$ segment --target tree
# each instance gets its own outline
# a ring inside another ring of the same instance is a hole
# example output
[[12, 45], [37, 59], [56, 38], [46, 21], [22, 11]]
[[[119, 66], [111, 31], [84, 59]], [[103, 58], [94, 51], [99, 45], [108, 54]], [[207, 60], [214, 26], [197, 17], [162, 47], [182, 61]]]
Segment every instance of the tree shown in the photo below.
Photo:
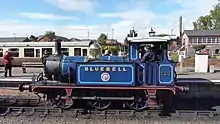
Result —
[[97, 42], [101, 45], [105, 45], [106, 43], [106, 41], [108, 38], [106, 34], [102, 33], [97, 40], [99, 41]]
[[194, 30], [207, 30], [218, 29], [216, 30], [220, 29], [220, 0], [219, 3], [215, 5], [214, 6], [212, 11], [211, 9], [209, 14], [204, 16], [200, 16], [194, 23], [193, 21]]
[[50, 41], [54, 41], [52, 40], [54, 39], [56, 35], [55, 36], [55, 32], [50, 31], [46, 31], [45, 36], [49, 38]]
[[106, 51], [104, 50], [109, 50], [113, 55], [117, 54], [119, 50], [119, 46], [115, 45], [114, 46], [110, 45], [112, 46], [107, 45], [105, 46], [103, 46], [103, 50]]
[[29, 38], [31, 42], [36, 42], [37, 41], [37, 37], [36, 37], [33, 35], [32, 34]]
[[210, 14], [212, 18], [213, 24], [214, 24], [213, 27], [215, 29], [220, 29], [220, 3], [219, 3], [215, 5], [213, 10], [210, 11], [211, 14]]
[[213, 24], [211, 15], [208, 15], [204, 16], [200, 16], [198, 20], [195, 22], [193, 22], [194, 30], [209, 30], [213, 29]]
[[107, 34], [106, 36], [104, 33], [102, 33], [97, 40], [100, 45], [101, 45], [103, 52], [106, 50], [109, 50], [112, 54], [116, 54], [118, 52], [119, 48], [117, 45], [105, 42], [108, 40]]

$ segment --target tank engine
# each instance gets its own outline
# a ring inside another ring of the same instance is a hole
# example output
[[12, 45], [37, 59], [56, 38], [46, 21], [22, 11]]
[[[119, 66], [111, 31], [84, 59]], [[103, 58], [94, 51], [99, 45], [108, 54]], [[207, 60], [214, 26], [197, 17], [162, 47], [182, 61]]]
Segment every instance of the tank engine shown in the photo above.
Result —
[[[172, 98], [178, 91], [184, 91], [185, 87], [175, 85], [175, 63], [169, 60], [167, 56], [167, 44], [173, 39], [167, 35], [166, 37], [148, 37], [142, 38], [136, 37], [132, 38], [128, 38], [129, 53], [127, 57], [111, 56], [101, 56], [101, 46], [95, 42], [90, 44], [88, 56], [66, 56], [61, 54], [61, 40], [55, 41], [56, 53], [43, 59], [44, 68], [44, 72], [46, 76], [45, 80], [41, 73], [38, 77], [36, 82], [34, 77], [33, 80], [33, 84], [27, 85], [20, 85], [19, 87], [20, 91], [28, 90], [35, 93], [42, 93], [46, 95], [48, 100], [57, 106], [64, 108], [68, 108], [74, 105], [75, 102], [83, 100], [91, 108], [101, 110], [109, 108], [112, 103], [115, 102], [122, 101], [123, 105], [131, 109], [138, 111], [145, 110], [151, 108], [160, 108], [162, 104], [164, 108], [169, 108], [171, 105]], [[146, 45], [149, 44], [157, 47], [154, 59], [144, 62], [140, 60], [144, 60], [139, 57], [140, 52], [139, 49], [141, 45]]]

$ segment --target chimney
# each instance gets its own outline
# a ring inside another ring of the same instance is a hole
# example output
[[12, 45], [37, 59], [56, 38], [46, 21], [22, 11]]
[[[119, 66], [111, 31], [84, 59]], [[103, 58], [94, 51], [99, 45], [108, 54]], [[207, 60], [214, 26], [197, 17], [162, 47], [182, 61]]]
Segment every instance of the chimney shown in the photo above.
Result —
[[180, 16], [179, 21], [179, 27], [180, 35], [180, 39], [182, 36], [182, 16]]
[[62, 40], [61, 39], [57, 39], [56, 41], [55, 39], [55, 54], [57, 55], [61, 55], [61, 42]]

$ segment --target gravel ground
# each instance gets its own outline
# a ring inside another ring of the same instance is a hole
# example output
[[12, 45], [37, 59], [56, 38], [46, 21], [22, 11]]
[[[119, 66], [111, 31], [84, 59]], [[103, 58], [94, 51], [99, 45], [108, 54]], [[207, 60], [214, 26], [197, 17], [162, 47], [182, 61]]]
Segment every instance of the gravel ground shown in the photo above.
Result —
[[102, 116], [101, 115], [97, 116], [92, 116], [91, 119], [84, 119], [80, 117], [79, 118], [75, 118], [73, 113], [67, 113], [63, 112], [65, 113], [55, 115], [55, 114], [50, 115], [45, 118], [41, 118], [39, 117], [40, 113], [38, 115], [30, 116], [32, 117], [26, 116], [12, 117], [8, 116], [4, 117], [0, 117], [0, 124], [220, 124], [220, 116], [218, 117], [198, 116], [191, 115], [185, 116], [187, 115], [181, 116], [173, 116], [169, 118], [161, 118], [157, 116], [154, 115], [150, 116], [144, 116], [132, 117], [123, 115], [119, 116], [110, 116], [106, 119]]
[[25, 97], [38, 97], [32, 92], [27, 91], [21, 92], [17, 90], [15, 90], [1, 89], [0, 87], [0, 96], [8, 95], [12, 96]]
[[152, 118], [138, 119], [123, 118], [121, 119], [82, 119], [63, 117], [38, 118], [34, 117], [25, 118], [23, 117], [8, 117], [4, 118], [0, 118], [0, 123], [3, 124], [74, 124], [72, 123], [77, 124], [219, 124], [220, 122], [215, 119], [216, 120], [200, 118], [182, 119], [173, 119], [161, 118], [163, 119], [156, 118], [150, 119]]

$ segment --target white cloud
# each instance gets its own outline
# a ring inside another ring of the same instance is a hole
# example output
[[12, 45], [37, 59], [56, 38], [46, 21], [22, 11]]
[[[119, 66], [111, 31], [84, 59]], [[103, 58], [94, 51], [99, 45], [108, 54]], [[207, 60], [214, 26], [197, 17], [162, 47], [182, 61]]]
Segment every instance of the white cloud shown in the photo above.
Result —
[[[182, 6], [178, 11], [174, 11], [166, 14], [157, 14], [147, 8], [144, 8], [143, 5], [149, 5], [147, 2], [144, 4], [144, 0], [138, 0], [140, 1], [139, 5], [135, 0], [130, 0], [131, 3], [124, 5], [122, 3], [119, 5], [124, 7], [122, 8], [127, 8], [127, 5], [131, 6], [133, 1], [135, 3], [132, 9], [121, 9], [121, 12], [115, 13], [102, 13], [97, 16], [107, 18], [120, 18], [121, 21], [114, 23], [100, 25], [100, 24], [84, 26], [86, 25], [68, 25], [64, 26], [50, 25], [46, 26], [38, 25], [29, 25], [24, 23], [16, 22], [15, 20], [12, 22], [0, 22], [0, 36], [13, 36], [14, 31], [17, 36], [29, 36], [32, 34], [37, 36], [43, 33], [48, 30], [53, 30], [59, 35], [65, 36], [71, 38], [71, 37], [82, 38], [87, 38], [89, 33], [90, 38], [96, 38], [102, 33], [106, 33], [111, 39], [112, 35], [112, 27], [114, 30], [114, 38], [116, 38], [120, 41], [124, 40], [125, 36], [126, 36], [130, 29], [134, 27], [138, 32], [140, 36], [146, 36], [151, 27], [155, 28], [156, 33], [171, 33], [172, 28], [174, 34], [179, 35], [179, 17], [183, 15], [183, 25], [184, 29], [193, 29], [192, 22], [196, 20], [199, 16], [204, 15], [209, 13], [210, 9], [212, 9], [213, 5], [219, 1], [217, 0], [194, 0], [193, 2], [190, 0], [174, 0]], [[64, 3], [65, 0], [53, 0], [57, 2]], [[76, 0], [71, 0], [77, 4], [82, 3], [76, 3]], [[87, 0], [80, 0], [83, 1], [89, 1]], [[70, 6], [68, 3], [65, 5]], [[73, 10], [77, 8], [72, 8]]]
[[61, 36], [65, 36], [69, 38], [75, 37], [76, 38], [88, 38], [88, 30], [90, 33], [90, 38], [97, 38], [100, 33], [101, 30], [102, 32], [104, 28], [103, 28], [104, 26], [95, 25], [93, 26], [88, 26], [72, 25], [64, 26], [50, 25], [44, 26], [46, 25], [36, 25], [21, 23], [13, 21], [0, 21], [0, 37], [14, 37], [13, 33], [15, 33], [16, 37], [22, 36], [26, 36], [29, 37], [30, 35], [34, 35], [36, 36], [44, 34], [47, 30], [55, 31], [57, 35]]
[[62, 10], [69, 11], [74, 11], [86, 13], [90, 13], [94, 11], [94, 7], [95, 8], [97, 4], [96, 0], [45, 0], [47, 1], [53, 5], [57, 7]]
[[[119, 18], [123, 21], [113, 24], [112, 23], [112, 27], [116, 29], [115, 30], [116, 37], [121, 39], [126, 36], [129, 30], [133, 27], [138, 31], [140, 36], [144, 36], [148, 35], [148, 32], [152, 26], [155, 29], [156, 33], [169, 33], [170, 35], [172, 28], [174, 34], [179, 35], [179, 17], [183, 15], [183, 28], [186, 29], [193, 29], [193, 27], [192, 22], [196, 20], [199, 16], [204, 15], [209, 13], [210, 9], [212, 9], [213, 5], [217, 3], [219, 1], [217, 0], [194, 0], [193, 2], [190, 0], [177, 0], [176, 2], [181, 5], [181, 7], [178, 11], [174, 11], [166, 14], [157, 14], [153, 12], [147, 8], [143, 8], [143, 6], [139, 8], [137, 7], [133, 7], [137, 9], [130, 9], [127, 11], [125, 10], [121, 12], [117, 13], [103, 13], [99, 14], [100, 17], [109, 18]], [[145, 1], [149, 3], [149, 4], [146, 3], [144, 4], [142, 0], [141, 2], [143, 5], [150, 5], [149, 1]]]
[[34, 13], [28, 12], [24, 12], [19, 14], [20, 16], [32, 19], [38, 19], [53, 20], [75, 20], [79, 18], [67, 16], [61, 16], [52, 14], [44, 13]]

